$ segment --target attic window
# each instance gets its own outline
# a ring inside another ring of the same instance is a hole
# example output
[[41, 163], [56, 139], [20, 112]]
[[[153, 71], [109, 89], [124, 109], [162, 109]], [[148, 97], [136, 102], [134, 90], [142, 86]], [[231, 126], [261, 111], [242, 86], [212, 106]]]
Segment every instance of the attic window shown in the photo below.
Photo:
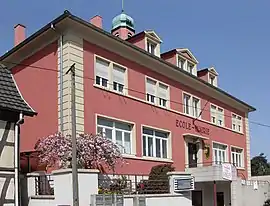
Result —
[[179, 57], [178, 58], [178, 66], [180, 69], [184, 69], [185, 60]]
[[216, 76], [215, 76], [211, 74], [209, 74], [209, 83], [214, 86], [217, 86], [217, 81]]
[[189, 74], [194, 74], [194, 65], [190, 63], [188, 63], [187, 70], [187, 72], [191, 73]]
[[147, 42], [147, 51], [152, 54], [155, 55], [156, 51], [155, 53], [156, 47], [157, 45], [155, 43], [148, 41]]

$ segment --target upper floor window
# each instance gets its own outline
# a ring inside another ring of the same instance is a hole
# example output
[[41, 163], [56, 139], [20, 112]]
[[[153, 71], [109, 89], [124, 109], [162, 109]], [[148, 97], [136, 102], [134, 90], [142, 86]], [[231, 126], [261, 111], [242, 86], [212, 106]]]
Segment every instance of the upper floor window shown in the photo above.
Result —
[[179, 57], [178, 58], [178, 66], [179, 68], [184, 70], [185, 60], [183, 58]]
[[95, 73], [95, 80], [96, 85], [103, 86], [101, 87], [109, 88], [120, 93], [124, 93], [125, 84], [126, 80], [126, 69], [114, 63], [100, 58], [96, 58]]
[[187, 72], [191, 73], [189, 74], [194, 74], [194, 65], [190, 63], [188, 63], [187, 70]]
[[168, 140], [169, 134], [166, 132], [164, 132], [147, 128], [143, 128], [143, 156], [153, 157], [162, 158], [168, 158]]
[[197, 98], [191, 95], [184, 93], [183, 95], [184, 109], [184, 113], [188, 115], [190, 115], [196, 118], [198, 118], [200, 114], [200, 107], [201, 109], [200, 103], [200, 99]]
[[227, 161], [227, 146], [222, 144], [214, 143], [213, 144], [213, 160], [214, 164], [219, 164], [223, 163]]
[[122, 153], [131, 154], [132, 148], [131, 142], [133, 125], [108, 119], [104, 118], [98, 117], [97, 122], [97, 131], [105, 136], [105, 137], [109, 139], [118, 145], [119, 145], [120, 150]]
[[146, 78], [146, 100], [151, 103], [160, 106], [164, 107], [168, 107], [169, 105], [168, 100], [169, 102], [169, 90], [168, 86], [162, 83], [152, 79], [148, 78]]
[[238, 115], [234, 114], [232, 114], [232, 130], [239, 132], [241, 132], [242, 134], [243, 130], [243, 124], [242, 117]]
[[155, 55], [156, 51], [155, 53], [156, 48], [156, 44], [148, 40], [147, 43], [147, 51], [152, 54]]
[[109, 68], [110, 70], [109, 65], [110, 63], [104, 60], [102, 60], [98, 58], [96, 60], [96, 68], [95, 66], [96, 72], [95, 70], [96, 74], [96, 84], [104, 87], [109, 87], [108, 83], [109, 79]]
[[211, 105], [210, 114], [211, 112], [211, 122], [219, 126], [223, 126], [225, 125], [224, 122], [224, 109], [221, 108], [217, 106], [213, 105]]
[[232, 164], [233, 164], [238, 168], [244, 168], [244, 162], [243, 149], [242, 149], [231, 147], [231, 160]]

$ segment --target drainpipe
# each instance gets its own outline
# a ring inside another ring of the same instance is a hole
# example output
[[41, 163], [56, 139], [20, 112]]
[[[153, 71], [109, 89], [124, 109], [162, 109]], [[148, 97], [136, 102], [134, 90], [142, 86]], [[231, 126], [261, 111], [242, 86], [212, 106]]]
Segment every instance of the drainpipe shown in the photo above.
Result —
[[15, 186], [14, 190], [15, 194], [15, 206], [20, 206], [20, 189], [19, 185], [20, 181], [20, 169], [19, 171], [20, 165], [20, 125], [23, 124], [24, 120], [23, 115], [24, 114], [20, 113], [19, 118], [15, 125], [15, 131], [14, 148], [14, 161], [15, 177], [14, 182], [15, 180]]
[[60, 131], [63, 132], [63, 35], [61, 35], [60, 38]]

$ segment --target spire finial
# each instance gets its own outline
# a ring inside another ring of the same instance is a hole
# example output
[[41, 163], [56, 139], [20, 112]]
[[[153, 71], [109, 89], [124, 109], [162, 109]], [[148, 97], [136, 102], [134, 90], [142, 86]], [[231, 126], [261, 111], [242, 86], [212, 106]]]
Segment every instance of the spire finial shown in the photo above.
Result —
[[122, 14], [124, 11], [124, 0], [122, 0]]

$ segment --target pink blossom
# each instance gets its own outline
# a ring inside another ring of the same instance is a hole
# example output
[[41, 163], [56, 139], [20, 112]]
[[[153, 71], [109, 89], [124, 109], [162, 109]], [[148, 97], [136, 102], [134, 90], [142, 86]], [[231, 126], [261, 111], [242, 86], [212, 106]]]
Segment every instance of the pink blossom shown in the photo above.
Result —
[[[114, 143], [109, 139], [99, 134], [95, 135], [83, 134], [79, 134], [76, 139], [77, 145], [77, 163], [79, 168], [83, 168], [102, 169], [107, 168], [113, 171], [117, 163], [123, 163], [124, 161], [120, 150], [118, 145]], [[36, 142], [35, 149], [39, 152], [39, 156], [42, 163], [46, 163], [50, 167], [71, 168], [72, 152], [72, 140], [70, 135], [64, 135], [60, 133], [57, 133], [40, 139]]]

